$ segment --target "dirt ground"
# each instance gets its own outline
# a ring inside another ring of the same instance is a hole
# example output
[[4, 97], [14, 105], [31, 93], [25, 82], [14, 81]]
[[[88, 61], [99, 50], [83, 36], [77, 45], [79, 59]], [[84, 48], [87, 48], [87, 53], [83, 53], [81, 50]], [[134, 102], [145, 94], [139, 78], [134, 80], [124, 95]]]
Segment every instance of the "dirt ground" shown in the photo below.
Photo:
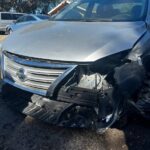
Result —
[[6, 37], [6, 35], [0, 35], [0, 42], [4, 40]]
[[[50, 126], [50, 125], [39, 121], [29, 117], [23, 115], [8, 108], [3, 100], [0, 97], [0, 150], [150, 150], [150, 123], [139, 118], [131, 118], [127, 126], [121, 130], [117, 129], [110, 129], [102, 135], [98, 135], [92, 131], [86, 130], [68, 129]], [[0, 39], [5, 37], [0, 37]]]

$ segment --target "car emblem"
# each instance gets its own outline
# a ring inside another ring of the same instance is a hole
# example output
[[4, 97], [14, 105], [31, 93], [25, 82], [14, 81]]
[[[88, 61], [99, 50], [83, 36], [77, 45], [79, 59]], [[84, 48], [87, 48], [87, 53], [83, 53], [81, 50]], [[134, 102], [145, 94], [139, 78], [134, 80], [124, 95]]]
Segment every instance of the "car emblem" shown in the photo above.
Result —
[[20, 68], [17, 72], [16, 74], [19, 80], [23, 82], [27, 81], [26, 80], [26, 74], [24, 69], [22, 68]]

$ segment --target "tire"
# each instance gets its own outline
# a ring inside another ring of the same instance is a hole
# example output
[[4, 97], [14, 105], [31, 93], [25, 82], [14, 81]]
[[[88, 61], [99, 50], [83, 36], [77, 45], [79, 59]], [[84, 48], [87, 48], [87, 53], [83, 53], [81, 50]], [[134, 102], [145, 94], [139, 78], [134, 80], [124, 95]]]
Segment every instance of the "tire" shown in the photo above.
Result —
[[8, 32], [9, 35], [12, 34], [13, 30], [11, 29], [9, 29]]

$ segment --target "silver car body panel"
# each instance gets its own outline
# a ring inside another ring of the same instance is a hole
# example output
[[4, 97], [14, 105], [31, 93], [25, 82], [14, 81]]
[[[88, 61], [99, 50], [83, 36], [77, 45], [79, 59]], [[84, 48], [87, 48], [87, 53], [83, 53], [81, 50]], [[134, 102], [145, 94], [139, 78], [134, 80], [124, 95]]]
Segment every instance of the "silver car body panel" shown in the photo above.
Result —
[[145, 22], [141, 21], [137, 22], [71, 22], [63, 21], [65, 22], [57, 21], [45, 21], [35, 25], [31, 25], [23, 29], [16, 31], [15, 34], [10, 35], [7, 39], [3, 44], [3, 49], [9, 52], [24, 56], [44, 59], [61, 61], [74, 62], [93, 62], [104, 57], [126, 50], [131, 49], [142, 35], [147, 31], [146, 27]]

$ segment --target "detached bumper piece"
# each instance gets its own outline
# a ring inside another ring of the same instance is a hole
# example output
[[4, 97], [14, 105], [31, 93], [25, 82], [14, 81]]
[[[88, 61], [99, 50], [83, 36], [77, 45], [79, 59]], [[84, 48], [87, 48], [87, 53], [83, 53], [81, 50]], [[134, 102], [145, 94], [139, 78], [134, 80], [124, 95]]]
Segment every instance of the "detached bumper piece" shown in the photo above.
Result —
[[78, 105], [82, 105], [92, 107], [97, 107], [98, 99], [98, 98], [100, 95], [98, 90], [93, 90], [85, 89], [77, 87], [71, 87], [73, 88], [69, 88], [67, 91], [65, 88], [61, 88], [58, 94], [58, 95], [57, 99], [61, 101], [63, 101], [76, 104]]
[[38, 95], [32, 94], [19, 89], [13, 87], [7, 84], [4, 84], [2, 88], [2, 94], [3, 99], [11, 108], [23, 113], [23, 114], [28, 115], [41, 120], [45, 122], [49, 123], [53, 125], [69, 127], [79, 128], [93, 128], [93, 123], [95, 122], [96, 118], [94, 118], [96, 115], [92, 108], [83, 106], [76, 105], [76, 104], [58, 101], [54, 101], [43, 97]]
[[60, 102], [50, 100], [37, 95], [34, 95], [30, 98], [32, 99], [32, 103], [29, 104], [23, 111], [24, 114], [28, 115], [33, 117], [44, 121], [53, 125], [69, 127], [79, 128], [90, 128], [94, 127], [92, 126], [94, 114], [92, 116], [92, 109], [85, 107], [78, 106], [70, 103]]
[[[60, 102], [60, 100], [51, 100], [41, 96], [29, 93], [19, 89], [13, 87], [7, 84], [4, 84], [2, 90], [3, 96], [3, 100], [5, 100], [10, 107], [21, 112], [26, 115], [28, 115], [41, 120], [50, 124], [60, 126], [78, 128], [86, 128], [90, 129], [95, 130], [103, 128], [104, 130], [107, 129], [106, 125], [108, 126], [111, 124], [110, 121], [113, 122], [113, 120], [110, 120], [109, 117], [111, 118], [112, 115], [107, 118], [107, 120], [102, 119], [104, 120], [101, 122], [98, 121], [104, 117], [102, 116], [106, 116], [105, 112], [107, 111], [103, 109], [105, 109], [106, 103], [103, 107], [102, 105], [104, 101], [102, 103], [102, 98], [100, 104], [102, 109], [101, 110], [101, 111], [96, 110], [93, 106], [96, 104], [96, 101], [94, 103], [94, 98], [93, 101], [92, 106], [87, 106], [92, 104], [89, 103], [91, 93], [87, 93], [87, 90], [85, 93], [86, 97], [85, 98], [84, 104], [87, 103], [87, 105], [78, 104], [78, 102], [74, 103], [75, 99], [72, 99], [72, 102], [67, 101], [63, 102], [63, 98]], [[101, 113], [101, 118], [99, 117], [99, 113]], [[110, 114], [110, 110], [108, 113]], [[95, 99], [96, 100], [96, 96]]]

